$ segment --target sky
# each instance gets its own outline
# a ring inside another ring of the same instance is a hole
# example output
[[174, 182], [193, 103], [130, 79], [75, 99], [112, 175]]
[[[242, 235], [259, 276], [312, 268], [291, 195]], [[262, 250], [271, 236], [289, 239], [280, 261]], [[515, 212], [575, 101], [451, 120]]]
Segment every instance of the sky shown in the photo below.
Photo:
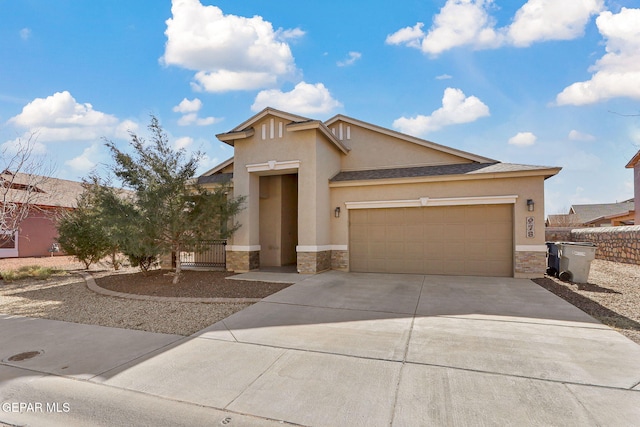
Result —
[[130, 132], [146, 137], [151, 114], [159, 119], [175, 148], [201, 152], [200, 174], [233, 156], [233, 148], [218, 141], [214, 135], [226, 132], [268, 106], [322, 121], [340, 114], [504, 162], [563, 167], [561, 173], [545, 182], [546, 214], [565, 213], [572, 204], [617, 202], [633, 197], [633, 171], [624, 167], [640, 148], [640, 0], [500, 0], [308, 1], [118, 0], [0, 0], [0, 146], [6, 153], [33, 137], [35, 152], [53, 161], [58, 178], [80, 180], [94, 170], [105, 175], [112, 158], [104, 140], [113, 141], [121, 150], [129, 150]]

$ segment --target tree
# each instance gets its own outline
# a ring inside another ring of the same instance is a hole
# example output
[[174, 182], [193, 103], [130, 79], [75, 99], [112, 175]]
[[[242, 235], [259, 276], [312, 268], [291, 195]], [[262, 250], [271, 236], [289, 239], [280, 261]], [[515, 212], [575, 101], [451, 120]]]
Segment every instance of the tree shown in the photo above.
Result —
[[[28, 217], [33, 210], [38, 209], [37, 204], [38, 199], [43, 192], [41, 188], [49, 179], [55, 168], [48, 163], [43, 156], [38, 156], [34, 151], [36, 144], [36, 134], [31, 134], [26, 140], [20, 139], [11, 144], [5, 144], [0, 153], [0, 245], [3, 245], [14, 238], [15, 233], [19, 230], [21, 222]], [[48, 189], [50, 193], [56, 189]]]
[[68, 254], [74, 256], [84, 264], [86, 269], [113, 251], [114, 244], [103, 224], [98, 190], [89, 184], [85, 184], [85, 191], [80, 195], [75, 209], [61, 213], [58, 219], [58, 242], [63, 250]]
[[194, 153], [188, 157], [184, 149], [175, 150], [170, 146], [167, 136], [156, 117], [152, 116], [150, 125], [151, 139], [148, 143], [134, 133], [130, 133], [133, 154], [126, 153], [117, 148], [113, 142], [107, 140], [107, 146], [111, 150], [115, 163], [112, 171], [122, 182], [125, 188], [132, 190], [134, 195], [130, 205], [121, 207], [129, 216], [120, 218], [118, 224], [128, 226], [128, 241], [123, 244], [123, 250], [140, 249], [142, 253], [149, 254], [149, 249], [157, 250], [157, 253], [176, 253], [176, 263], [174, 284], [179, 281], [181, 272], [180, 252], [184, 250], [199, 252], [201, 240], [213, 238], [228, 238], [239, 227], [230, 220], [241, 208], [243, 198], [228, 198], [229, 188], [222, 185], [212, 192], [200, 187], [194, 179], [201, 153]]

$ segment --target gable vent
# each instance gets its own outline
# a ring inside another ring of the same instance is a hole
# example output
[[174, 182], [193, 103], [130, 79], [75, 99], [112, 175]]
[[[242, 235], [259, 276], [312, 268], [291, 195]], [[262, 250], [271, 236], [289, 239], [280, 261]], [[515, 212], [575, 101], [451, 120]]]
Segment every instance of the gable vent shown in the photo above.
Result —
[[275, 119], [271, 118], [268, 123], [263, 123], [261, 127], [261, 136], [262, 140], [273, 139], [278, 139], [283, 137], [284, 131], [284, 123], [279, 121], [276, 125]]

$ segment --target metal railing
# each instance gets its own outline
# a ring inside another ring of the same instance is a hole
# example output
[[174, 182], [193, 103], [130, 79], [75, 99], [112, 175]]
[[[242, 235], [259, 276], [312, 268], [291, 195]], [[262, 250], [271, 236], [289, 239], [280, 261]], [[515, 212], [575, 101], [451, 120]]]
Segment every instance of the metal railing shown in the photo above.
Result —
[[226, 268], [226, 240], [208, 240], [199, 242], [197, 251], [180, 253], [180, 260], [183, 267], [210, 268]]

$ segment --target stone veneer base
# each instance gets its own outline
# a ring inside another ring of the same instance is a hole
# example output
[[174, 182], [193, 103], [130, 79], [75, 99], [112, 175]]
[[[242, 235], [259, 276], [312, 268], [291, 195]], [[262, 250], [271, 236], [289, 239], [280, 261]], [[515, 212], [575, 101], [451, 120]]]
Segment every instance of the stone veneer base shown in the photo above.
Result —
[[335, 270], [348, 271], [349, 267], [349, 254], [348, 250], [331, 250], [331, 269]]
[[313, 274], [328, 270], [332, 268], [331, 259], [331, 251], [322, 251], [318, 252], [297, 252], [297, 271], [301, 274]]
[[226, 266], [228, 271], [241, 272], [245, 272], [258, 269], [260, 265], [260, 251], [227, 251], [226, 256]]
[[546, 270], [546, 252], [530, 251], [515, 251], [515, 272], [514, 276], [517, 277], [535, 278], [544, 277]]

